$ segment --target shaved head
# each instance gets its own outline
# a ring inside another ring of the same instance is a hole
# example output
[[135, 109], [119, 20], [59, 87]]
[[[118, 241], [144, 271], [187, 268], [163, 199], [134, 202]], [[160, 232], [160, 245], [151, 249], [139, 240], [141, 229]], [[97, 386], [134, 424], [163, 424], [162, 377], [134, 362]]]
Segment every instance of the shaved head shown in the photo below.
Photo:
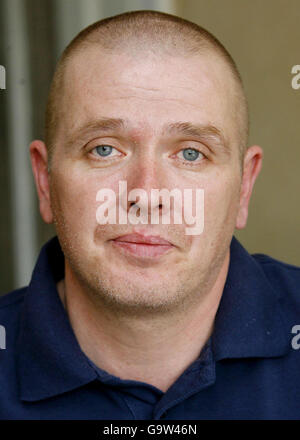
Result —
[[[96, 310], [103, 316], [129, 318], [155, 317], [160, 326], [160, 319], [181, 319], [202, 305], [201, 318], [211, 311], [222, 293], [230, 259], [230, 245], [234, 229], [245, 227], [252, 188], [261, 166], [262, 151], [259, 146], [249, 146], [245, 152], [247, 140], [247, 107], [241, 79], [234, 63], [227, 51], [210, 33], [195, 24], [171, 15], [150, 11], [139, 11], [123, 14], [97, 22], [81, 32], [67, 47], [60, 58], [51, 87], [47, 109], [46, 144], [38, 140], [32, 142], [30, 149], [43, 219], [54, 224], [65, 258], [65, 305], [81, 309], [87, 320], [99, 321]], [[131, 234], [160, 236], [165, 242], [158, 248], [129, 241], [126, 245], [117, 239]], [[105, 217], [98, 220], [99, 206], [99, 190], [104, 190], [109, 205], [100, 205]], [[196, 222], [197, 227], [205, 224], [203, 233], [187, 234], [186, 225]], [[184, 213], [184, 219], [178, 222], [175, 211]], [[163, 219], [165, 211], [170, 216], [167, 222]], [[132, 222], [132, 210], [137, 214]]]
[[235, 121], [241, 160], [243, 158], [248, 139], [248, 116], [247, 103], [241, 78], [234, 61], [222, 44], [210, 33], [196, 24], [176, 16], [155, 11], [136, 11], [125, 13], [98, 21], [80, 32], [65, 49], [58, 62], [51, 85], [47, 104], [45, 126], [45, 138], [50, 160], [55, 144], [56, 134], [59, 123], [63, 118], [61, 101], [64, 95], [64, 91], [68, 84], [65, 77], [66, 66], [72, 57], [89, 46], [96, 46], [101, 52], [109, 54], [128, 54], [132, 57], [141, 57], [151, 55], [162, 58], [173, 57], [179, 57], [190, 59], [212, 52], [223, 60], [225, 68], [229, 69], [234, 81], [227, 87], [232, 87], [231, 93], [234, 98], [232, 117]]

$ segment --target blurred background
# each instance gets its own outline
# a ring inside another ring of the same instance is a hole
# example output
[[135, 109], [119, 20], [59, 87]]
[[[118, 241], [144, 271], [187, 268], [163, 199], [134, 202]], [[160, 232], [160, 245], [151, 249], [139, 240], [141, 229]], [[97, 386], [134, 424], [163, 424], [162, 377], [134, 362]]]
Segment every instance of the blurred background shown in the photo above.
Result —
[[58, 57], [69, 41], [83, 28], [100, 19], [130, 10], [146, 9], [157, 10], [177, 15], [195, 22], [212, 32], [224, 45], [235, 59], [243, 79], [250, 106], [250, 144], [260, 144], [264, 150], [264, 164], [252, 197], [247, 228], [234, 234], [250, 252], [265, 253], [288, 263], [300, 265], [300, 211], [299, 200], [300, 178], [300, 91], [292, 88], [292, 67], [300, 63], [299, 43], [300, 39], [300, 0], [26, 0], [0, 0], [0, 64], [6, 68], [5, 89], [2, 76], [0, 95], [0, 198], [0, 295], [28, 283], [40, 248], [55, 232], [52, 227], [43, 223], [40, 217], [30, 164], [28, 146], [32, 139], [43, 138], [44, 115], [47, 93]]

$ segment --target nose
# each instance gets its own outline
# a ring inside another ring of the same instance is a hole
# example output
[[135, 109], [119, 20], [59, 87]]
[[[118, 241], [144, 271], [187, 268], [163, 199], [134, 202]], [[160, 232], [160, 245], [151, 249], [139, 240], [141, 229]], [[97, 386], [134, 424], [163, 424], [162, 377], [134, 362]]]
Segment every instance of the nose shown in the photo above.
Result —
[[144, 157], [136, 161], [134, 168], [129, 171], [127, 180], [128, 202], [127, 210], [129, 211], [133, 206], [140, 209], [141, 213], [146, 213], [148, 216], [148, 221], [152, 209], [161, 211], [163, 207], [163, 201], [161, 197], [152, 197], [151, 192], [155, 189], [159, 190], [165, 187], [165, 178], [166, 172], [157, 160]]

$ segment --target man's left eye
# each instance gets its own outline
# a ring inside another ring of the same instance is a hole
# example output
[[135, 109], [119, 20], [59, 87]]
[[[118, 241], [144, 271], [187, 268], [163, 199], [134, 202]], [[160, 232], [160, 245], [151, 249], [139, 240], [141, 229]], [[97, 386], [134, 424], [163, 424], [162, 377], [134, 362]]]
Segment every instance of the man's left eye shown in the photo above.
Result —
[[199, 158], [202, 159], [205, 157], [204, 154], [197, 150], [192, 148], [187, 148], [182, 150], [177, 154], [182, 153], [183, 159], [184, 159], [191, 162], [195, 161]]

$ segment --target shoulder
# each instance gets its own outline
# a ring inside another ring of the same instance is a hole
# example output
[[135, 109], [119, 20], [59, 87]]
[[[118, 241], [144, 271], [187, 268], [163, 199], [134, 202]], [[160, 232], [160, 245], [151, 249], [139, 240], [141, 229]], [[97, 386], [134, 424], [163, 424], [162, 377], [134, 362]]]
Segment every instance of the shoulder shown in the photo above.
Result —
[[271, 276], [279, 276], [280, 278], [284, 277], [293, 278], [300, 280], [300, 267], [282, 261], [274, 258], [268, 255], [259, 253], [252, 254], [252, 256], [256, 261], [260, 264], [265, 273]]
[[26, 293], [27, 287], [24, 287], [17, 289], [10, 292], [1, 296], [0, 297], [0, 325], [6, 325], [12, 322], [17, 315], [18, 315], [23, 302], [25, 293]]
[[16, 303], [22, 302], [24, 297], [24, 295], [27, 289], [27, 287], [22, 287], [18, 289], [16, 289], [8, 293], [4, 294], [0, 296], [0, 311], [1, 313], [1, 309], [8, 307]]
[[282, 295], [291, 299], [295, 300], [300, 305], [300, 267], [281, 261], [264, 254], [257, 254], [252, 255], [263, 271], [268, 280], [273, 286], [276, 290], [280, 290]]
[[[21, 313], [25, 293], [28, 288], [24, 287], [23, 288], [17, 289], [0, 297], [0, 376], [7, 378], [15, 370], [15, 360], [16, 346], [18, 338], [22, 311]], [[2, 391], [6, 388], [0, 379], [0, 386]]]

